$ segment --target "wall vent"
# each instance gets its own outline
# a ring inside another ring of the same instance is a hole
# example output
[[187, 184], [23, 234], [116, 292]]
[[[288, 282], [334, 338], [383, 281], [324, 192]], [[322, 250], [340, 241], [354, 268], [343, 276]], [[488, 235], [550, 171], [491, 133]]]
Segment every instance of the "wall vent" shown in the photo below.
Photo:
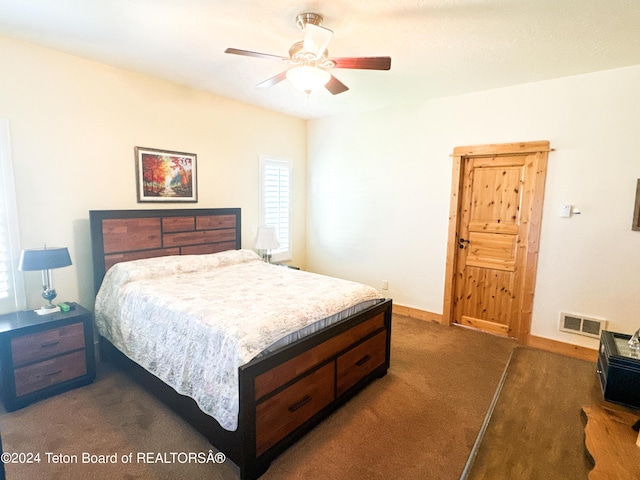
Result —
[[566, 313], [561, 313], [559, 329], [562, 331], [583, 335], [595, 338], [599, 338], [602, 331], [606, 329], [607, 321], [605, 320], [586, 317], [581, 315]]

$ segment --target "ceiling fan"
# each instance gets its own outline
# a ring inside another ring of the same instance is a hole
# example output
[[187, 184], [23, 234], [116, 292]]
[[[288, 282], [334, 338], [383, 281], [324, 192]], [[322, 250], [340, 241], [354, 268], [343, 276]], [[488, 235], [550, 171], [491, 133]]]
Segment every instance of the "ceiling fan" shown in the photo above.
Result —
[[333, 35], [332, 31], [321, 26], [323, 19], [321, 15], [314, 13], [301, 13], [296, 18], [296, 23], [304, 32], [304, 40], [294, 43], [289, 50], [289, 57], [275, 55], [232, 48], [226, 48], [225, 53], [276, 60], [292, 65], [292, 67], [258, 84], [257, 88], [267, 88], [275, 85], [283, 80], [287, 79], [298, 89], [308, 94], [324, 87], [333, 95], [347, 91], [348, 87], [331, 74], [328, 70], [333, 68], [379, 70], [390, 70], [391, 58], [387, 56], [379, 57], [355, 57], [329, 58], [327, 47]]

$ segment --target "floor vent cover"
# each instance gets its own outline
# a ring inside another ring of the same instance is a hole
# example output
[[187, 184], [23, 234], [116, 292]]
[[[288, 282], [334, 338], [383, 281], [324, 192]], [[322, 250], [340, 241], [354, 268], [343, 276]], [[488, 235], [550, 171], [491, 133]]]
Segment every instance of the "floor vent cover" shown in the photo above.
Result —
[[562, 331], [584, 335], [595, 338], [599, 338], [602, 331], [606, 329], [607, 320], [591, 318], [580, 315], [565, 313], [561, 313], [560, 324], [560, 330]]

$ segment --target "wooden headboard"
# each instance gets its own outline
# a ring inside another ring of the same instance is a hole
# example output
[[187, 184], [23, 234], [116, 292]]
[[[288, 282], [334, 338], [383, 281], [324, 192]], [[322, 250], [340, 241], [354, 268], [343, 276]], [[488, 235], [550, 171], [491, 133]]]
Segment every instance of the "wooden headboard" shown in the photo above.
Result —
[[105, 273], [111, 266], [119, 262], [160, 256], [215, 253], [221, 251], [241, 248], [241, 215], [239, 207], [222, 209], [103, 210], [90, 211], [90, 221], [95, 288], [97, 293]]

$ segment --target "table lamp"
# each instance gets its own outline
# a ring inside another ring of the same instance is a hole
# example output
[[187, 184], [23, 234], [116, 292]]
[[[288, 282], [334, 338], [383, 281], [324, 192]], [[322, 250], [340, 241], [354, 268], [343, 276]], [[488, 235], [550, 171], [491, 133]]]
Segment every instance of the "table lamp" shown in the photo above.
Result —
[[256, 242], [255, 241], [255, 246], [257, 249], [266, 251], [264, 258], [267, 263], [271, 263], [271, 250], [276, 249], [280, 246], [277, 236], [275, 227], [271, 225], [266, 225], [258, 227]]
[[52, 313], [61, 309], [51, 302], [57, 295], [52, 283], [51, 270], [55, 268], [59, 268], [68, 266], [72, 264], [67, 247], [61, 247], [47, 248], [46, 245], [42, 248], [26, 249], [22, 251], [18, 269], [21, 271], [42, 271], [42, 280], [43, 288], [42, 297], [49, 303], [34, 312], [40, 315]]

